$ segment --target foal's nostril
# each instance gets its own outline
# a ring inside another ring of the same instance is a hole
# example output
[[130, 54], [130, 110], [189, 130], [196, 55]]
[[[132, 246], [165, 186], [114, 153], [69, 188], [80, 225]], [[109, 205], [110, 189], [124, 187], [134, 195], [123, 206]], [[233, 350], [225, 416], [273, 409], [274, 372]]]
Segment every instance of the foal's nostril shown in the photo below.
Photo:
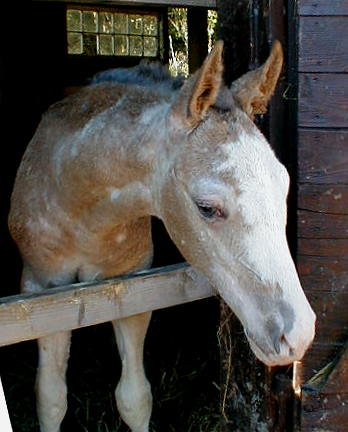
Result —
[[284, 333], [278, 338], [274, 339], [274, 347], [275, 351], [279, 356], [281, 353], [281, 348], [282, 346], [286, 347], [289, 356], [291, 356], [294, 354], [294, 350], [293, 349], [289, 344]]

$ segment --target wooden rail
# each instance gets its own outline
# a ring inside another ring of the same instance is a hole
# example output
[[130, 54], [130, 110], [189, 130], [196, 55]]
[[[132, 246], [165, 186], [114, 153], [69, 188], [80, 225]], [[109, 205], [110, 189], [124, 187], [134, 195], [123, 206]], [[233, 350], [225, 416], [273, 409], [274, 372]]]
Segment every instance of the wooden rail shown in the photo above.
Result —
[[205, 278], [194, 271], [187, 263], [148, 270], [108, 280], [90, 283], [81, 283], [49, 289], [37, 294], [23, 294], [0, 299], [0, 346], [7, 345], [44, 336], [59, 331], [75, 329], [113, 320], [144, 312], [168, 307], [209, 297], [214, 294], [212, 288]]

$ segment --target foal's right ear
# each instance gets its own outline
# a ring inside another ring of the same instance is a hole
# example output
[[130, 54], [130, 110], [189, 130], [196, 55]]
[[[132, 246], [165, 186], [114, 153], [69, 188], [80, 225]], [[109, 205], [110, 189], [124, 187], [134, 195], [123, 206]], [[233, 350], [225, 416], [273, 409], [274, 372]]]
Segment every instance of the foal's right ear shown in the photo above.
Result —
[[200, 69], [191, 77], [188, 80], [182, 89], [174, 106], [173, 112], [181, 117], [184, 117], [184, 122], [191, 128], [195, 128], [204, 117], [207, 111], [215, 102], [222, 83], [223, 65], [222, 53], [223, 51], [223, 41], [218, 41], [210, 53], [206, 58]]

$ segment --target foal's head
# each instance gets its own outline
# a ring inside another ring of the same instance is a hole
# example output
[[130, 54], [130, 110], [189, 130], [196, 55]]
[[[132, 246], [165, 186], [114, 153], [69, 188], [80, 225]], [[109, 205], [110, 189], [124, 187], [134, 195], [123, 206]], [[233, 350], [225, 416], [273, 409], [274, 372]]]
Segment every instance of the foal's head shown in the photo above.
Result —
[[301, 358], [314, 337], [315, 316], [302, 290], [289, 250], [286, 237], [286, 223], [287, 217], [286, 202], [289, 186], [289, 176], [284, 166], [278, 161], [265, 138], [253, 122], [254, 115], [265, 112], [267, 103], [273, 92], [282, 67], [282, 50], [279, 43], [275, 43], [269, 58], [261, 68], [246, 74], [236, 81], [228, 88], [222, 84], [222, 43], [218, 42], [200, 70], [187, 81], [174, 103], [168, 119], [169, 134], [167, 139], [165, 156], [160, 167], [162, 178], [159, 195], [159, 214], [172, 238], [188, 262], [205, 274], [242, 322], [251, 347], [258, 358], [268, 365], [288, 364]]

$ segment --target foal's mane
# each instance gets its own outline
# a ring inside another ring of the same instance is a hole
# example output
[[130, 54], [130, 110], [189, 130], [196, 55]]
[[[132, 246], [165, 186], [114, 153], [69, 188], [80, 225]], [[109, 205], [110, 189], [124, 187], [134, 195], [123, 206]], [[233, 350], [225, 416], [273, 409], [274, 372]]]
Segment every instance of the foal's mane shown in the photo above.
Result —
[[165, 91], [174, 91], [181, 88], [185, 79], [181, 76], [177, 77], [173, 77], [170, 73], [167, 67], [157, 62], [150, 62], [146, 60], [142, 60], [137, 66], [129, 68], [123, 68], [111, 69], [104, 71], [98, 73], [91, 78], [90, 85], [109, 82], [110, 83], [115, 83], [131, 85], [137, 85], [143, 87], [150, 87]]

